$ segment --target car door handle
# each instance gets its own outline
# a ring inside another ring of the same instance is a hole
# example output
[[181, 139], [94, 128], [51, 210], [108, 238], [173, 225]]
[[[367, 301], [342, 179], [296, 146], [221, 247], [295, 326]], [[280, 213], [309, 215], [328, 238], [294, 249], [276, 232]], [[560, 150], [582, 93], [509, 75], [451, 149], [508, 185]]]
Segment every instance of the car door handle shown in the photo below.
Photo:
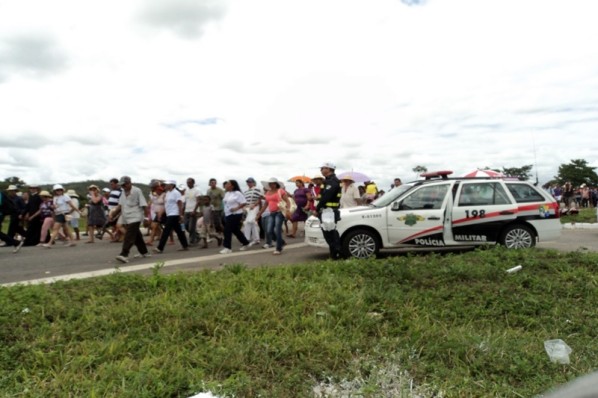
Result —
[[435, 216], [431, 216], [431, 217], [426, 218], [429, 220], [440, 220], [440, 217]]
[[512, 215], [515, 213], [511, 211], [502, 211], [498, 214], [503, 215]]

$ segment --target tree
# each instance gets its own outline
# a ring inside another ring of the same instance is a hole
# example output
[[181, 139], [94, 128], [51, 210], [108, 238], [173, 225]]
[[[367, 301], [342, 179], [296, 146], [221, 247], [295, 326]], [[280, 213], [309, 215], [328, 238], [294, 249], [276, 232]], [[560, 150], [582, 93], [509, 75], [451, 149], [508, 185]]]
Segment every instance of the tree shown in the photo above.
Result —
[[511, 177], [515, 177], [522, 181], [529, 180], [532, 176], [531, 171], [534, 165], [526, 165], [519, 167], [504, 167], [503, 165], [501, 172], [506, 176]]
[[419, 165], [418, 165], [411, 170], [416, 173], [416, 178], [422, 173], [424, 173], [428, 171], [427, 167]]
[[559, 184], [563, 184], [568, 181], [575, 187], [585, 184], [592, 186], [598, 186], [598, 176], [594, 170], [596, 167], [590, 167], [587, 161], [582, 159], [574, 159], [568, 164], [561, 164], [559, 167], [558, 174], [555, 178]]
[[4, 179], [4, 180], [0, 185], [0, 190], [4, 190], [10, 185], [15, 185], [20, 188], [26, 185], [25, 181], [21, 180], [19, 177], [15, 176], [11, 177], [9, 177]]

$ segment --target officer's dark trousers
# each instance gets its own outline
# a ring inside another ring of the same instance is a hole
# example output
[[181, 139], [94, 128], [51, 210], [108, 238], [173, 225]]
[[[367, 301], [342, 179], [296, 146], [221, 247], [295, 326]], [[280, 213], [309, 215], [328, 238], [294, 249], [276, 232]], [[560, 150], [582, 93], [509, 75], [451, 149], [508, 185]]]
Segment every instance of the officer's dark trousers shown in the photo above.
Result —
[[326, 231], [322, 230], [325, 239], [329, 247], [330, 253], [330, 257], [333, 259], [337, 259], [341, 257], [341, 250], [340, 237], [338, 231], [335, 229], [331, 231]]

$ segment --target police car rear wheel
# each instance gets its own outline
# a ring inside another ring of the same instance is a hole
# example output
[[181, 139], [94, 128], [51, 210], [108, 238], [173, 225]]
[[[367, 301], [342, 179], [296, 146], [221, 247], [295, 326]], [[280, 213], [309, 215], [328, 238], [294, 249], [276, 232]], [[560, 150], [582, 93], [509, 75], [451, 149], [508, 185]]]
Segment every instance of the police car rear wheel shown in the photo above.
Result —
[[376, 256], [379, 250], [379, 245], [378, 240], [374, 233], [367, 230], [357, 230], [349, 233], [343, 241], [343, 254], [347, 257], [364, 258], [368, 258], [372, 256]]
[[535, 246], [535, 237], [533, 231], [528, 226], [518, 224], [510, 226], [502, 233], [500, 241], [501, 244], [510, 249], [529, 248]]

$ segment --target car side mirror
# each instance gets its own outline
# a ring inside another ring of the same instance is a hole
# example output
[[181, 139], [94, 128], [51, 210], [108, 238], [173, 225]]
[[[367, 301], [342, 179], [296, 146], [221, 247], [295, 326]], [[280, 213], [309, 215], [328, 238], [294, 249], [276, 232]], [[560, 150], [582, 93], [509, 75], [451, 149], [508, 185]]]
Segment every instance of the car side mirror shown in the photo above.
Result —
[[401, 202], [394, 202], [392, 205], [391, 210], [393, 211], [397, 211], [401, 210]]

